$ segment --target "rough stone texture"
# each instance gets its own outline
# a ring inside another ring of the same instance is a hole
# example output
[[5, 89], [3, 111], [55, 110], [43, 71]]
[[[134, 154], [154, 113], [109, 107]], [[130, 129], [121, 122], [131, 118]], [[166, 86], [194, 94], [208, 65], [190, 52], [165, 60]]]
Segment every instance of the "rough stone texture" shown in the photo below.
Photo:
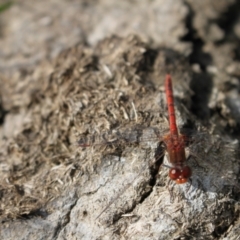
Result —
[[187, 29], [184, 23], [187, 13], [187, 9], [182, 1], [165, 1], [163, 0], [138, 2], [137, 4], [133, 1], [121, 1], [119, 2], [106, 0], [96, 1], [64, 1], [52, 0], [48, 1], [24, 1], [24, 3], [15, 3], [2, 17], [2, 34], [5, 37], [0, 40], [2, 61], [0, 63], [0, 70], [5, 71], [18, 68], [29, 67], [37, 63], [42, 59], [56, 57], [62, 50], [79, 43], [95, 44], [101, 39], [112, 34], [119, 34], [123, 36], [134, 33], [141, 35], [144, 39], [152, 39], [156, 42], [165, 44], [167, 42], [169, 47], [176, 49], [187, 51], [188, 44], [179, 42], [178, 39], [186, 34]]
[[[239, 133], [239, 20], [236, 9], [238, 1], [220, 1], [217, 5], [212, 1], [120, 1], [53, 1], [14, 3], [10, 9], [0, 14], [1, 29], [0, 124], [0, 215], [1, 219], [0, 234], [1, 239], [196, 239], [237, 239], [239, 230], [239, 184], [237, 179], [239, 172], [238, 142], [233, 140]], [[158, 142], [168, 129], [163, 82], [166, 72], [172, 73], [178, 125], [190, 128], [187, 132], [192, 136], [187, 150], [192, 157], [187, 161], [194, 171], [190, 182], [184, 185], [176, 185], [168, 182], [167, 168], [162, 166], [156, 179], [156, 175], [162, 162], [169, 165]], [[93, 147], [81, 148], [77, 145], [87, 140]], [[124, 37], [109, 36], [114, 33]], [[128, 33], [138, 33], [139, 37]], [[211, 133], [219, 133], [219, 138]]]
[[[201, 39], [212, 42], [213, 41], [218, 41], [222, 40], [225, 36], [225, 35], [222, 29], [221, 30], [220, 22], [226, 21], [225, 16], [224, 16], [229, 10], [229, 8], [232, 8], [237, 7], [238, 2], [233, 0], [227, 1], [221, 0], [217, 2], [210, 0], [197, 1], [191, 0], [187, 0], [188, 5], [189, 9], [190, 10], [193, 17], [192, 22], [193, 27], [197, 30], [197, 32]], [[228, 19], [227, 20], [230, 20], [230, 18]]]

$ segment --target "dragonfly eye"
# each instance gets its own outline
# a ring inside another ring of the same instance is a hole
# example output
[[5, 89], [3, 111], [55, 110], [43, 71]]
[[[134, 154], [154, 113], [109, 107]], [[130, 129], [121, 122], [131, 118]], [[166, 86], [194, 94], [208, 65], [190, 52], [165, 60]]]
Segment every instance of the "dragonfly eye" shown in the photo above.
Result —
[[188, 166], [184, 166], [181, 170], [182, 176], [183, 178], [187, 178], [187, 179], [191, 177], [192, 173], [191, 168]]
[[169, 177], [173, 180], [175, 180], [177, 184], [179, 184], [186, 183], [191, 176], [192, 172], [191, 174], [191, 168], [189, 166], [185, 166], [181, 168], [171, 168], [169, 171]]
[[175, 180], [179, 178], [181, 174], [181, 173], [180, 169], [176, 168], [171, 168], [169, 171], [169, 177], [173, 180]]

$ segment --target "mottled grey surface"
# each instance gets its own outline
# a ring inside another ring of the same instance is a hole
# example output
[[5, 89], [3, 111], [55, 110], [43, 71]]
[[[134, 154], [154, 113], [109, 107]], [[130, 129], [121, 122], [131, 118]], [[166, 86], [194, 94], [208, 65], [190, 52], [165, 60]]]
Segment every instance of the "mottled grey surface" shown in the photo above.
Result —
[[[239, 132], [239, 80], [240, 76], [239, 53], [239, 1], [161, 1], [74, 1], [53, 0], [36, 2], [31, 1], [17, 2], [0, 15], [1, 26], [0, 75], [0, 210], [1, 217], [0, 239], [174, 239], [178, 238], [217, 239], [237, 239], [239, 234], [239, 209], [238, 198], [239, 186], [236, 180], [239, 170], [239, 160], [235, 148], [238, 143], [232, 141]], [[181, 126], [190, 122], [199, 132], [203, 125], [211, 132], [220, 134], [222, 142], [207, 134], [198, 135], [195, 145], [187, 150], [196, 158], [190, 158], [189, 165], [194, 169], [191, 183], [176, 186], [168, 183], [167, 168], [162, 167], [157, 180], [153, 180], [156, 173], [153, 163], [158, 141], [152, 130], [157, 127], [162, 135], [167, 128], [163, 82], [166, 72], [171, 72], [173, 79], [177, 119]], [[103, 147], [99, 144], [92, 148], [77, 148], [76, 143], [80, 134], [92, 135], [119, 128], [128, 133], [135, 125], [142, 126], [142, 135], [130, 139], [141, 137], [144, 141], [139, 144], [132, 144], [122, 138], [121, 142]], [[201, 137], [209, 140], [202, 145]], [[132, 32], [142, 37], [133, 37]], [[124, 37], [113, 37], [112, 34]]]

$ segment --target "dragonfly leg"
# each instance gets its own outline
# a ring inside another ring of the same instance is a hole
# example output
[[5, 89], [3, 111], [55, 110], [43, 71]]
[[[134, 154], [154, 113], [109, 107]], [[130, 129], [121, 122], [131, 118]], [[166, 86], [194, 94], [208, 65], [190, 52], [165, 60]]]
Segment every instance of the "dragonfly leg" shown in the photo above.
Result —
[[[170, 178], [167, 185], [168, 192], [169, 190], [170, 198], [170, 202], [173, 203], [174, 199], [173, 189], [176, 184], [175, 185], [175, 181], [174, 183]], [[170, 188], [170, 183], [173, 182], [173, 185], [171, 189]]]
[[191, 157], [192, 157], [192, 158], [197, 166], [197, 167], [202, 168], [204, 172], [208, 172], [206, 170], [206, 168], [202, 167], [204, 166], [199, 165], [199, 163], [197, 159], [199, 159], [199, 157], [195, 154], [191, 152], [190, 151], [188, 158], [187, 156], [186, 162], [188, 162]]

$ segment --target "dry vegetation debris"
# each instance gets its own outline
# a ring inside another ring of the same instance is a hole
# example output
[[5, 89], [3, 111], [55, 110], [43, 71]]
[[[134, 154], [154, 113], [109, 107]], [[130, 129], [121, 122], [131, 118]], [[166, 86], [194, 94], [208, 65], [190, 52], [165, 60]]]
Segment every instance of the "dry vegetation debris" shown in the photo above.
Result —
[[[137, 147], [133, 144], [104, 148], [100, 146], [95, 151], [79, 149], [76, 143], [82, 136], [95, 136], [94, 133], [110, 132], [114, 129], [126, 132], [131, 128], [138, 134], [138, 126], [165, 128], [163, 81], [166, 72], [171, 72], [174, 82], [174, 89], [177, 105], [177, 118], [181, 125], [197, 120], [189, 113], [193, 111], [199, 119], [209, 122], [212, 129], [235, 131], [239, 131], [239, 99], [237, 90], [239, 86], [239, 18], [236, 11], [239, 5], [237, 1], [187, 1], [150, 1], [137, 3], [120, 1], [117, 10], [115, 3], [106, 0], [89, 2], [69, 2], [52, 0], [49, 4], [52, 15], [45, 16], [45, 2], [36, 3], [35, 7], [29, 2], [14, 5], [9, 16], [18, 15], [9, 22], [7, 16], [4, 20], [10, 24], [1, 30], [5, 37], [1, 39], [2, 53], [5, 62], [0, 62], [0, 124], [0, 217], [2, 222], [1, 231], [2, 237], [11, 236], [14, 240], [18, 235], [16, 229], [23, 232], [23, 237], [39, 239], [71, 238], [74, 234], [80, 238], [102, 236], [118, 239], [122, 236], [128, 239], [140, 236], [146, 239], [160, 236], [186, 236], [191, 237], [205, 234], [210, 240], [228, 233], [226, 229], [233, 224], [233, 230], [228, 229], [233, 240], [238, 233], [238, 210], [231, 194], [221, 191], [217, 197], [215, 191], [203, 191], [193, 177], [193, 185], [200, 189], [191, 196], [194, 204], [176, 202], [172, 205], [165, 205], [170, 196], [166, 189], [166, 171], [161, 174], [158, 187], [153, 187], [152, 179], [154, 170], [149, 162], [153, 157], [157, 142]], [[140, 172], [142, 176], [126, 194], [102, 215], [98, 222], [94, 219], [106, 206], [113, 196], [117, 196], [129, 179], [134, 179]], [[134, 31], [149, 41], [145, 41], [134, 35], [123, 38], [115, 36], [104, 38], [114, 32], [124, 36]], [[207, 198], [204, 214], [185, 207], [189, 204], [196, 210], [203, 209], [201, 198]], [[104, 39], [93, 47], [86, 46], [85, 42], [95, 44], [100, 39]], [[232, 13], [234, 21], [227, 20]], [[224, 159], [231, 158], [226, 151]], [[178, 188], [176, 195], [183, 196]], [[122, 213], [132, 213], [122, 218]], [[116, 18], [116, 14], [121, 14], [122, 19]], [[198, 173], [201, 180], [205, 173]], [[188, 59], [192, 64], [191, 68], [187, 63]], [[219, 149], [215, 149], [217, 158]], [[160, 226], [157, 221], [165, 224]], [[59, 17], [62, 20], [58, 26]], [[30, 36], [27, 40], [23, 36]]]
[[[136, 37], [131, 36], [125, 39], [114, 37], [105, 40], [99, 43], [94, 50], [80, 45], [69, 49], [60, 54], [54, 61], [45, 63], [22, 80], [22, 76], [13, 88], [10, 80], [3, 85], [1, 95], [6, 111], [11, 112], [7, 116], [5, 125], [1, 132], [4, 137], [1, 141], [1, 197], [2, 201], [1, 212], [2, 218], [19, 217], [33, 212], [48, 201], [56, 197], [72, 184], [73, 178], [83, 171], [84, 164], [76, 157], [78, 134], [91, 134], [108, 130], [128, 124], [149, 124], [155, 122], [148, 116], [139, 116], [136, 123], [131, 104], [134, 100], [135, 108], [157, 113], [159, 106], [157, 100], [157, 92], [163, 80], [164, 73], [168, 67], [173, 69], [181, 67], [177, 54], [168, 50], [156, 51], [150, 49]], [[94, 163], [87, 163], [93, 167]], [[181, 74], [185, 75], [181, 69]]]

